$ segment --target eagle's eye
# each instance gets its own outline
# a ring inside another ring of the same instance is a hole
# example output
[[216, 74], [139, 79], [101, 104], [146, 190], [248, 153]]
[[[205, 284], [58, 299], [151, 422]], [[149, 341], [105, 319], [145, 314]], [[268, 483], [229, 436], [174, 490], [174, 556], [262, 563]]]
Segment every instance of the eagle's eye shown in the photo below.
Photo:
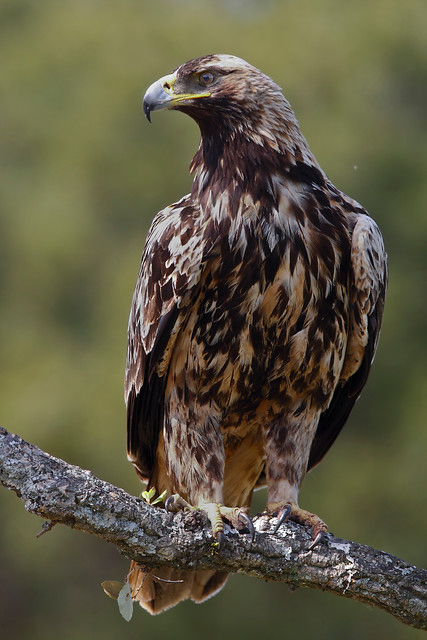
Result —
[[215, 75], [213, 73], [209, 72], [204, 72], [199, 75], [199, 76], [198, 80], [201, 85], [206, 86], [207, 86], [213, 83], [215, 79]]

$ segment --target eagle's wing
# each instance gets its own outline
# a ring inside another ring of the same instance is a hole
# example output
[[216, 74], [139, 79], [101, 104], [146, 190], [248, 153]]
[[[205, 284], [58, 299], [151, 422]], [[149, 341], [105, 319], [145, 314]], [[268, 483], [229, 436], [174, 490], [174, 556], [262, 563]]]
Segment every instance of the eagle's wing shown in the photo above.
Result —
[[316, 465], [323, 457], [333, 443], [346, 421], [355, 402], [359, 396], [367, 379], [372, 362], [374, 358], [378, 342], [387, 284], [387, 259], [381, 234], [375, 222], [367, 215], [359, 215], [352, 235], [351, 258], [350, 305], [350, 321], [347, 347], [340, 382], [336, 389], [329, 407], [322, 413], [311, 448], [308, 469]]
[[125, 380], [125, 398], [127, 409], [127, 451], [129, 459], [133, 462], [142, 478], [147, 481], [152, 473], [163, 416], [163, 398], [169, 363], [175, 341], [180, 328], [185, 321], [190, 304], [196, 294], [205, 262], [210, 249], [208, 229], [202, 224], [199, 208], [192, 205], [189, 196], [161, 211], [154, 220], [147, 237], [131, 308], [128, 329], [128, 344]]

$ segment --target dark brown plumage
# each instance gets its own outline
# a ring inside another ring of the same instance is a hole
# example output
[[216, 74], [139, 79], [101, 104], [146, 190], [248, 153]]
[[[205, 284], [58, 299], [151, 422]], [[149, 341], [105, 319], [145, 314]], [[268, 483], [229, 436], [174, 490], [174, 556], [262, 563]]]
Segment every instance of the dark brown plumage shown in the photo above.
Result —
[[[238, 57], [214, 55], [190, 61], [149, 87], [143, 103], [147, 118], [155, 109], [174, 108], [189, 114], [201, 128], [201, 143], [190, 168], [195, 175], [191, 193], [157, 214], [148, 234], [131, 309], [125, 386], [128, 420], [128, 455], [141, 477], [160, 493], [174, 494], [209, 513], [215, 536], [222, 537], [221, 517], [242, 528], [254, 488], [268, 485], [267, 511], [280, 514], [290, 504], [290, 516], [313, 527], [314, 534], [327, 529], [320, 519], [298, 507], [298, 491], [305, 473], [322, 459], [341, 429], [365, 383], [377, 346], [387, 278], [386, 256], [380, 231], [364, 209], [332, 185], [309, 150], [290, 106], [272, 80]], [[187, 597], [202, 601], [221, 587], [227, 576], [211, 572], [183, 573], [164, 571], [148, 576], [133, 562], [129, 576], [135, 599], [154, 614]]]

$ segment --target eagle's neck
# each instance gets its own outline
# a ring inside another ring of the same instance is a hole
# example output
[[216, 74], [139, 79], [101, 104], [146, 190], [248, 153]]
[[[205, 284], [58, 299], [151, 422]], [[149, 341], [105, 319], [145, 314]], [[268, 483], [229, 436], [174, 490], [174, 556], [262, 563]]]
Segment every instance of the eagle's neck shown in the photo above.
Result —
[[292, 110], [286, 114], [280, 113], [272, 114], [267, 118], [264, 113], [258, 113], [256, 119], [252, 118], [216, 121], [198, 121], [201, 131], [201, 140], [198, 150], [193, 159], [190, 169], [194, 174], [192, 196], [203, 205], [209, 198], [211, 206], [220, 197], [228, 193], [231, 200], [236, 201], [247, 193], [255, 203], [268, 200], [276, 207], [279, 196], [276, 192], [284, 181], [317, 184], [324, 184], [326, 177], [310, 150], [300, 130]]

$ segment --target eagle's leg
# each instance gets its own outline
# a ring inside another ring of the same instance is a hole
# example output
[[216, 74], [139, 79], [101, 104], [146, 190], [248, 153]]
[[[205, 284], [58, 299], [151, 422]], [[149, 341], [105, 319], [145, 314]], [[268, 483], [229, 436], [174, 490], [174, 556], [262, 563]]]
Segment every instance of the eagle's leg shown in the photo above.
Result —
[[[197, 509], [205, 512], [211, 524], [214, 537], [220, 542], [224, 537], [224, 520], [228, 521], [238, 530], [248, 528], [253, 539], [254, 529], [245, 507], [230, 507], [224, 506], [223, 490], [225, 466], [225, 455], [223, 438], [220, 426], [222, 412], [213, 403], [203, 404], [196, 401], [197, 394], [194, 380], [188, 374], [185, 380], [177, 379], [171, 387], [165, 412], [164, 437], [164, 456], [167, 473], [170, 479], [171, 499], [166, 500], [169, 510], [190, 509]], [[181, 401], [178, 392], [180, 384], [185, 388], [188, 395], [193, 402], [186, 404]], [[190, 393], [194, 388], [194, 396]]]
[[224, 520], [228, 521], [236, 530], [245, 529], [249, 529], [251, 541], [255, 539], [255, 531], [253, 523], [247, 512], [248, 510], [242, 507], [227, 507], [220, 503], [212, 502], [200, 502], [197, 507], [191, 505], [178, 494], [172, 494], [166, 501], [165, 506], [166, 510], [175, 512], [183, 509], [203, 511], [207, 516], [211, 524], [213, 536], [220, 544], [224, 538]]
[[268, 491], [267, 514], [274, 515], [278, 518], [274, 534], [285, 520], [291, 519], [312, 529], [313, 540], [310, 549], [317, 545], [327, 532], [327, 526], [317, 515], [298, 507], [298, 496], [299, 488], [306, 472], [310, 450], [318, 420], [318, 411], [312, 409], [309, 402], [303, 401], [296, 404], [288, 414], [269, 424], [264, 433], [264, 438], [266, 454], [266, 471]]

